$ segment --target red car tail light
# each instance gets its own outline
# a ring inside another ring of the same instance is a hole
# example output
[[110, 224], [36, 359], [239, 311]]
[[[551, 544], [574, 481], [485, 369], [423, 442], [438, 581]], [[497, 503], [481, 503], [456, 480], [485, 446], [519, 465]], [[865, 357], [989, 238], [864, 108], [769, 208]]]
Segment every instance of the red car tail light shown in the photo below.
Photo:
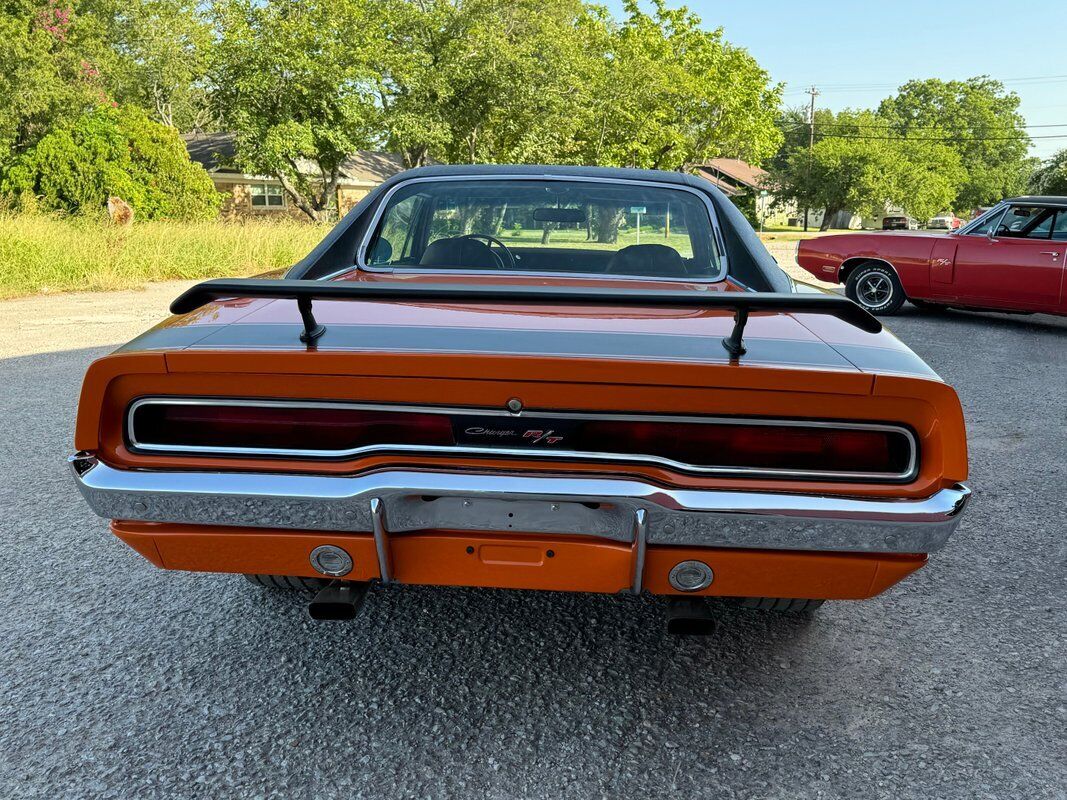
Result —
[[388, 442], [397, 445], [453, 445], [451, 422], [445, 414], [395, 412], [327, 406], [323, 404], [305, 406], [150, 403], [137, 406], [131, 414], [129, 436], [132, 446], [156, 450], [188, 451], [204, 448], [238, 451], [262, 451], [290, 455], [334, 454]]
[[669, 423], [649, 422], [604, 421], [587, 423], [582, 430], [582, 449], [633, 454], [647, 453], [685, 464], [735, 468], [741, 470], [902, 475], [908, 472], [912, 454], [911, 440], [903, 431], [858, 429], [815, 426]]
[[907, 481], [913, 476], [917, 462], [915, 438], [903, 427], [871, 423], [705, 418], [660, 418], [630, 415], [605, 416], [586, 413], [491, 413], [484, 409], [445, 409], [377, 406], [305, 401], [208, 400], [153, 398], [134, 402], [128, 416], [127, 441], [136, 451], [321, 458], [344, 458], [376, 452], [395, 452], [594, 460], [609, 463], [651, 463], [686, 472]]

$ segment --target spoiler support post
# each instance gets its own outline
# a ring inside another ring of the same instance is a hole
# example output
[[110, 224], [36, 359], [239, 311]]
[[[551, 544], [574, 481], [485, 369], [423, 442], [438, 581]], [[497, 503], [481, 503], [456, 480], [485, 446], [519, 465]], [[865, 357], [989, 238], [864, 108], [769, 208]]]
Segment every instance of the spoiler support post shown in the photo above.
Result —
[[730, 335], [722, 340], [723, 346], [730, 355], [734, 358], [738, 358], [746, 352], [743, 341], [743, 334], [748, 318], [748, 308], [740, 308], [735, 311], [734, 321], [735, 321], [734, 327]]
[[300, 340], [310, 346], [327, 331], [325, 326], [317, 322], [313, 314], [312, 304], [312, 300], [311, 296], [299, 296], [296, 298], [299, 312], [301, 316], [304, 329], [300, 336]]

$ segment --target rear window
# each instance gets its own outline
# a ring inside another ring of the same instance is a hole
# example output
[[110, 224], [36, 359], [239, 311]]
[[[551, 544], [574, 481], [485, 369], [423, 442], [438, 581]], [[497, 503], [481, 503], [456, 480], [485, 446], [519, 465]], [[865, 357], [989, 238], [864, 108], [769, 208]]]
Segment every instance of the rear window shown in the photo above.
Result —
[[685, 279], [720, 280], [725, 274], [725, 262], [706, 202], [693, 192], [645, 184], [601, 181], [496, 179], [492, 180], [435, 180], [403, 184], [390, 198], [370, 238], [362, 260], [369, 269], [448, 270], [611, 275]]

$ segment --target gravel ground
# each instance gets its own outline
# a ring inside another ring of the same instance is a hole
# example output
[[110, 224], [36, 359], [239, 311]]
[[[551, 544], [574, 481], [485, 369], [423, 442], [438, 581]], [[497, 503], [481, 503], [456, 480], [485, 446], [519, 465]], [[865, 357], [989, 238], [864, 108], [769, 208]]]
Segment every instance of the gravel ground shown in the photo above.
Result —
[[159, 572], [113, 538], [79, 500], [65, 467], [80, 379], [89, 360], [143, 327], [180, 288], [171, 284], [142, 293], [42, 298], [0, 303], [0, 528], [5, 556], [0, 591], [0, 797], [208, 797], [851, 798], [1063, 798], [1065, 794], [1067, 608], [1064, 603], [1067, 466], [1067, 320], [953, 313], [926, 317], [909, 309], [890, 325], [960, 391], [969, 421], [976, 498], [956, 536], [925, 570], [871, 602], [828, 604], [810, 620], [723, 609], [720, 631], [712, 639], [671, 639], [663, 633], [663, 605], [650, 599], [401, 587], [373, 590], [362, 618], [350, 625], [311, 624], [299, 599], [250, 587], [239, 577]]

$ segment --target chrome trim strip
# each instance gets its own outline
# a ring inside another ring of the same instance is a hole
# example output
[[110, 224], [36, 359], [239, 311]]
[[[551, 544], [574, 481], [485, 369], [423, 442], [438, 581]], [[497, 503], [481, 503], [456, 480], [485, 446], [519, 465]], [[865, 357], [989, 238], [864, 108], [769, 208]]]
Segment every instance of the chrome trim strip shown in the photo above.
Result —
[[634, 557], [632, 583], [631, 592], [636, 595], [641, 594], [643, 587], [643, 580], [647, 542], [647, 525], [645, 509], [640, 508], [635, 511], [634, 520]]
[[971, 491], [961, 483], [922, 499], [859, 498], [743, 491], [674, 489], [629, 479], [536, 476], [465, 472], [387, 471], [356, 476], [340, 476], [115, 469], [82, 452], [69, 460], [78, 488], [94, 512], [107, 519], [342, 532], [367, 532], [373, 529], [370, 500], [378, 497], [389, 520], [390, 535], [422, 530], [512, 531], [586, 536], [633, 543], [637, 510], [646, 511], [647, 542], [660, 545], [762, 548], [798, 550], [923, 553], [941, 549], [957, 525]]
[[373, 498], [369, 501], [373, 535], [379, 568], [381, 583], [391, 583], [391, 557], [385, 521], [384, 506], [380, 498]]
[[[378, 203], [357, 250], [355, 266], [326, 276], [332, 279], [353, 269], [360, 269], [373, 274], [411, 273], [424, 274], [493, 274], [491, 270], [464, 270], [421, 268], [377, 268], [366, 264], [366, 252], [392, 196], [401, 188], [416, 183], [431, 183], [465, 181], [508, 181], [512, 180], [577, 182], [633, 185], [688, 192], [700, 199], [708, 212], [715, 244], [718, 249], [720, 271], [716, 277], [674, 279], [651, 276], [633, 276], [641, 280], [673, 280], [685, 283], [715, 283], [723, 280], [728, 274], [728, 255], [717, 212], [707, 195], [694, 187], [685, 185], [630, 179], [584, 176], [552, 175], [462, 175], [413, 178], [399, 182], [389, 189]], [[500, 271], [508, 275], [567, 277], [586, 279], [593, 278], [602, 279], [615, 277], [604, 273], [581, 273], [559, 272], [544, 273]]]
[[[126, 437], [131, 448], [143, 452], [318, 458], [349, 458], [378, 453], [437, 455], [465, 455], [510, 458], [575, 460], [658, 465], [682, 472], [695, 474], [742, 475], [893, 482], [905, 482], [914, 478], [918, 471], [918, 443], [912, 431], [905, 426], [891, 424], [731, 417], [707, 417], [688, 415], [671, 415], [536, 411], [526, 409], [518, 415], [504, 409], [333, 402], [329, 401], [255, 400], [223, 398], [145, 397], [131, 403], [126, 414]], [[525, 415], [549, 419], [583, 419], [599, 421], [672, 422], [719, 425], [733, 424], [890, 432], [904, 435], [909, 442], [910, 456], [907, 468], [899, 474], [702, 466], [689, 464], [658, 456], [525, 448], [517, 449], [467, 446], [397, 445], [381, 444], [340, 450], [314, 450], [166, 445], [140, 441], [136, 435], [134, 420], [136, 411], [144, 405], [216, 405], [234, 407], [316, 408], [480, 416], [515, 417]]]

